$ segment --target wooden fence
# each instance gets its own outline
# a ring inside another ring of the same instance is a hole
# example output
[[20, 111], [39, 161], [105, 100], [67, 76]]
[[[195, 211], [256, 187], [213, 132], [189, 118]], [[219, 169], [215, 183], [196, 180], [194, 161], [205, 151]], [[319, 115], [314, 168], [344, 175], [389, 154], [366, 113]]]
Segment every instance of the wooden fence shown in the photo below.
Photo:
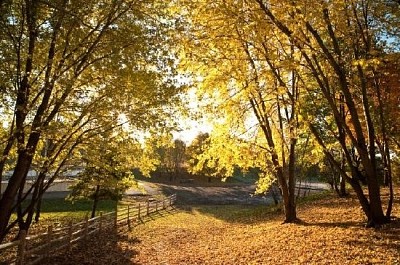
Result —
[[140, 222], [142, 218], [156, 212], [164, 210], [171, 207], [176, 201], [176, 194], [161, 200], [157, 200], [125, 205], [118, 207], [117, 211], [109, 212], [90, 219], [87, 216], [84, 221], [77, 223], [70, 222], [67, 226], [55, 229], [50, 225], [45, 233], [29, 236], [27, 236], [26, 231], [21, 231], [20, 240], [7, 243], [0, 245], [0, 257], [10, 257], [6, 260], [0, 259], [0, 264], [16, 264], [18, 265], [27, 264], [31, 265], [38, 264], [51, 253], [64, 249], [71, 250], [72, 246], [81, 241], [86, 239], [91, 235], [97, 233], [102, 233], [108, 227], [126, 226], [127, 225], [129, 229]]

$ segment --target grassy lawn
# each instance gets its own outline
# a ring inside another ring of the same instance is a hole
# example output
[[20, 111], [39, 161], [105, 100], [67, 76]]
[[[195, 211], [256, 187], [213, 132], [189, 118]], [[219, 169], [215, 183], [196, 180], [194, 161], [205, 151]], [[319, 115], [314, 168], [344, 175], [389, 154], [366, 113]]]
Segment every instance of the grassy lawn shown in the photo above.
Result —
[[[77, 212], [90, 212], [92, 207], [92, 201], [88, 200], [81, 200], [73, 202], [64, 200], [66, 199], [47, 199], [43, 200], [42, 205], [42, 214], [55, 213], [60, 213], [64, 212], [68, 213]], [[115, 210], [116, 202], [111, 200], [103, 200], [99, 202], [97, 209], [104, 212]]]
[[[132, 231], [122, 230], [114, 234], [110, 233], [94, 239], [83, 248], [76, 249], [65, 258], [61, 256], [49, 261], [49, 264], [81, 264], [81, 262], [103, 264], [400, 264], [400, 220], [396, 219], [391, 223], [379, 229], [364, 229], [365, 220], [355, 197], [340, 199], [333, 195], [326, 194], [317, 196], [299, 204], [298, 215], [302, 221], [297, 224], [282, 224], [283, 214], [278, 208], [261, 206], [230, 205], [184, 206], [151, 218], [144, 224], [136, 226]], [[394, 207], [393, 216], [400, 216], [400, 202], [397, 198]]]
[[[61, 226], [66, 225], [69, 221], [78, 222], [83, 220], [87, 214], [90, 216], [92, 206], [92, 202], [88, 200], [79, 200], [74, 202], [68, 201], [62, 198], [53, 198], [51, 199], [43, 199], [42, 204], [40, 222], [32, 224], [30, 233], [35, 234], [35, 233], [45, 231], [48, 225], [52, 225]], [[99, 202], [97, 209], [98, 214], [101, 211], [105, 213], [115, 210], [116, 202], [111, 200], [104, 200]]]

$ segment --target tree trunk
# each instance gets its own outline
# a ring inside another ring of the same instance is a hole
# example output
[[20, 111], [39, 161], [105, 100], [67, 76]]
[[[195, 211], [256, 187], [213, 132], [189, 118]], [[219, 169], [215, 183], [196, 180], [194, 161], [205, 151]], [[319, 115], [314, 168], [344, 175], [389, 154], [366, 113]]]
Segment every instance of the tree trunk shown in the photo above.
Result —
[[[23, 214], [19, 212], [18, 211], [18, 215], [21, 214], [20, 218], [22, 223], [19, 223], [19, 229], [22, 230], [28, 231], [31, 225], [33, 218], [34, 215], [38, 206], [38, 202], [42, 200], [41, 199], [43, 192], [43, 183], [45, 179], [46, 175], [45, 173], [41, 172], [38, 176], [35, 184], [34, 185], [32, 196], [30, 201], [26, 208], [26, 209]], [[26, 214], [26, 217], [24, 222], [23, 219]]]
[[98, 206], [99, 197], [100, 185], [97, 185], [96, 188], [93, 201], [91, 216], [91, 218], [94, 218], [96, 214], [97, 204]]
[[367, 225], [369, 227], [375, 227], [386, 223], [390, 220], [385, 216], [383, 212], [381, 199], [380, 194], [380, 189], [378, 184], [376, 180], [376, 184], [368, 184], [369, 196], [370, 203], [371, 217]]
[[[340, 180], [339, 197], [341, 197], [342, 198], [347, 196], [348, 195], [346, 189], [346, 181], [344, 177], [340, 175]], [[343, 171], [345, 171], [346, 162], [345, 157], [342, 150], [341, 155], [342, 153], [341, 166]]]
[[[383, 224], [387, 223], [389, 220], [383, 213], [383, 211], [380, 197], [379, 186], [376, 178], [370, 177], [367, 179], [376, 179], [372, 183], [368, 183], [368, 191], [369, 198], [366, 197], [360, 184], [358, 180], [351, 179], [350, 183], [357, 196], [363, 210], [368, 220], [366, 227], [378, 227]], [[373, 186], [376, 184], [378, 186]]]
[[41, 213], [41, 211], [42, 197], [41, 195], [38, 199], [36, 206], [35, 213], [35, 217], [34, 219], [36, 223], [38, 223], [40, 219]]
[[9, 180], [7, 188], [6, 188], [0, 201], [1, 210], [0, 213], [0, 243], [4, 240], [7, 232], [7, 228], [12, 212], [14, 205], [14, 201], [16, 198], [19, 189], [24, 189], [20, 186], [24, 181], [26, 177], [32, 160], [32, 156], [27, 154], [25, 152], [21, 152], [18, 157], [17, 164], [14, 170], [13, 174]]
[[346, 185], [345, 179], [342, 177], [340, 177], [340, 183], [339, 196], [341, 197], [345, 197], [347, 196]]
[[389, 188], [389, 197], [388, 206], [386, 212], [386, 216], [390, 221], [392, 209], [394, 197], [393, 184], [393, 182], [391, 174], [390, 173], [388, 182]]
[[39, 193], [37, 199], [35, 210], [35, 218], [34, 218], [36, 223], [38, 223], [40, 219], [41, 211], [41, 207], [43, 195], [46, 190], [44, 188], [44, 177], [43, 179], [39, 185]]
[[296, 206], [294, 202], [295, 197], [294, 190], [292, 193], [291, 190], [292, 186], [288, 185], [288, 184], [284, 175], [283, 168], [281, 167], [277, 169], [277, 176], [279, 184], [281, 188], [283, 204], [284, 204], [284, 208], [285, 218], [284, 223], [292, 223], [298, 221], [297, 216], [296, 210]]
[[292, 222], [298, 221], [296, 210], [295, 195], [295, 150], [296, 142], [297, 142], [296, 138], [292, 138], [291, 141], [290, 147], [288, 175], [288, 195], [289, 193], [287, 209], [285, 209], [285, 222], [291, 223]]
[[274, 201], [275, 206], [277, 206], [279, 203], [279, 197], [282, 195], [280, 190], [279, 187], [278, 187], [274, 184], [273, 183], [270, 189], [270, 193]]

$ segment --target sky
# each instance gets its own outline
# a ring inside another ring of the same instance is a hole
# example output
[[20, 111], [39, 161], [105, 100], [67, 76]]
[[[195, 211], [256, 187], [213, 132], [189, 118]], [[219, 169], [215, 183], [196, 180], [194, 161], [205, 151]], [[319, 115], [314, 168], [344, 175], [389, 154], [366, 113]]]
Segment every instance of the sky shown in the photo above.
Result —
[[188, 117], [183, 117], [179, 120], [179, 124], [182, 129], [183, 130], [179, 131], [173, 132], [174, 139], [179, 139], [183, 140], [186, 144], [190, 144], [197, 135], [201, 133], [210, 133], [213, 127], [209, 121], [209, 117], [202, 112], [201, 107], [202, 103], [198, 100], [195, 88], [188, 90], [186, 95], [188, 103], [188, 107], [194, 116], [199, 117], [196, 119], [191, 119]]
[[203, 122], [201, 121], [187, 120], [183, 122], [187, 128], [179, 132], [173, 132], [174, 139], [178, 139], [183, 140], [186, 144], [190, 144], [196, 136], [200, 133], [210, 133], [212, 129], [212, 125], [204, 121]]

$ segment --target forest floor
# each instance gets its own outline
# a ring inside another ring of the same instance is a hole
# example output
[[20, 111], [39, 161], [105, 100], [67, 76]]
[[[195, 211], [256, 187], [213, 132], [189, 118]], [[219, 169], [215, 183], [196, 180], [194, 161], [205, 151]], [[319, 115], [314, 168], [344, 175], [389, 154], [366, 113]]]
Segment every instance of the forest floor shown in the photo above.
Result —
[[282, 224], [283, 214], [279, 208], [256, 205], [182, 205], [163, 213], [152, 216], [129, 232], [125, 229], [114, 231], [100, 237], [94, 237], [86, 244], [77, 246], [71, 252], [56, 256], [48, 260], [46, 264], [400, 264], [400, 202], [400, 190], [397, 188], [393, 213], [394, 218], [392, 222], [377, 229], [364, 229], [365, 221], [355, 195], [345, 198], [338, 198], [333, 194], [315, 195], [299, 204], [298, 215], [301, 221], [295, 224]]

